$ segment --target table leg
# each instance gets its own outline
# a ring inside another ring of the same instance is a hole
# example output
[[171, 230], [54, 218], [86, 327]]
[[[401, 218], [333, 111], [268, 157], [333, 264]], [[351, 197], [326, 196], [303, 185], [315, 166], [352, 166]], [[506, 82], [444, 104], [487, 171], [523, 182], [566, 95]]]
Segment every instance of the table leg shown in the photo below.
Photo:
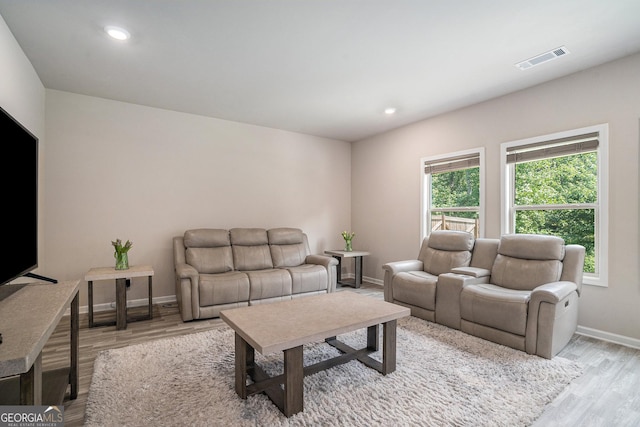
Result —
[[149, 315], [149, 319], [152, 319], [153, 317], [152, 304], [152, 276], [149, 276], [148, 279], [148, 290], [149, 298], [148, 305]]
[[284, 405], [283, 412], [285, 416], [289, 417], [299, 412], [303, 411], [303, 380], [304, 376], [303, 369], [303, 345], [284, 351]]
[[32, 366], [28, 372], [20, 374], [20, 405], [38, 406], [42, 405], [42, 353], [39, 353]]
[[379, 325], [376, 325], [368, 327], [367, 334], [367, 347], [368, 349], [377, 351], [379, 348]]
[[341, 276], [342, 276], [341, 269], [342, 257], [338, 256], [332, 256], [338, 261], [338, 265], [336, 267], [336, 275], [337, 283], [340, 284], [342, 279]]
[[69, 374], [70, 394], [70, 399], [76, 399], [78, 395], [79, 377], [79, 295], [77, 292], [71, 303], [71, 313], [70, 320], [71, 324], [70, 337], [70, 370]]
[[249, 369], [252, 369], [255, 362], [255, 351], [239, 334], [235, 333], [235, 389], [237, 394], [243, 399], [247, 399], [247, 382]]
[[89, 321], [89, 326], [90, 328], [94, 327], [93, 305], [93, 281], [88, 281], [88, 299]]
[[383, 324], [383, 347], [382, 374], [386, 375], [395, 371], [396, 367], [396, 338], [397, 320], [391, 320]]
[[356, 256], [358, 257], [354, 257], [355, 267], [355, 288], [359, 288], [362, 282], [362, 273], [363, 257], [361, 256]]
[[126, 283], [127, 279], [116, 279], [116, 330], [121, 330], [126, 329], [127, 325], [127, 314], [126, 291]]

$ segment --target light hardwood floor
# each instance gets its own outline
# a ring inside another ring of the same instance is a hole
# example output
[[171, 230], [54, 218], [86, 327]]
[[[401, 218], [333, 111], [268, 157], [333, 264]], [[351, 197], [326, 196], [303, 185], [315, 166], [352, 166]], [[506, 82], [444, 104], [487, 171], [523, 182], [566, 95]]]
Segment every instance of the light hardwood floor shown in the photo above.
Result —
[[[575, 335], [567, 347], [559, 355], [584, 365], [584, 374], [567, 387], [545, 410], [534, 426], [538, 427], [555, 426], [640, 426], [640, 351], [583, 336]], [[82, 426], [95, 358], [100, 351], [140, 343], [151, 340], [192, 333], [227, 326], [219, 319], [182, 322], [176, 304], [154, 305], [154, 320], [129, 323], [126, 330], [116, 331], [114, 326], [89, 328], [87, 314], [82, 315], [80, 324], [79, 395], [75, 401], [65, 401], [65, 426]], [[44, 369], [69, 366], [69, 317], [64, 317], [43, 352], [43, 365]], [[383, 299], [381, 286], [365, 283], [357, 292]], [[111, 313], [96, 313], [96, 320], [115, 316]], [[429, 425], [429, 420], [416, 420], [416, 425]], [[339, 291], [355, 289], [347, 287], [339, 287]]]

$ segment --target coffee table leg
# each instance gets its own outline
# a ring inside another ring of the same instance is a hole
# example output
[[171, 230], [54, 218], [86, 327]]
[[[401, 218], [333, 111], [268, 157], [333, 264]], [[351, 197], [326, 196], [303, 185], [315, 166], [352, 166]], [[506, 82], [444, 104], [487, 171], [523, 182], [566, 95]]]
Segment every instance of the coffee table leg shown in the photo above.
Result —
[[298, 346], [284, 351], [284, 405], [283, 412], [285, 416], [289, 417], [303, 410], [303, 380], [304, 376], [303, 371], [303, 346]]
[[397, 321], [393, 320], [383, 324], [383, 351], [382, 370], [382, 374], [386, 375], [395, 371], [396, 367], [396, 333]]
[[243, 399], [247, 399], [247, 387], [248, 369], [253, 366], [254, 362], [255, 351], [237, 332], [235, 335], [235, 389], [237, 394]]
[[379, 348], [379, 325], [376, 325], [368, 327], [367, 334], [367, 347], [368, 349], [377, 351]]

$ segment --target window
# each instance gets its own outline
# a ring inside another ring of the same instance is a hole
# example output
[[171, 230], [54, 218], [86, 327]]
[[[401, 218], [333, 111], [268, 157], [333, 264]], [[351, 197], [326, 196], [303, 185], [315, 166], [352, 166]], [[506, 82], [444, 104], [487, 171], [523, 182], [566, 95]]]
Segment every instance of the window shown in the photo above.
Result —
[[441, 156], [420, 159], [423, 176], [422, 197], [422, 237], [426, 236], [435, 230], [460, 230], [468, 232], [479, 238], [484, 232], [483, 217], [482, 213], [484, 204], [483, 191], [484, 148], [456, 153]]
[[502, 144], [503, 184], [503, 209], [502, 228], [504, 233], [524, 233], [556, 235], [563, 238], [567, 244], [580, 244], [586, 248], [584, 272], [585, 283], [600, 285], [605, 285], [607, 266], [607, 184], [608, 125], [600, 125], [566, 132]]

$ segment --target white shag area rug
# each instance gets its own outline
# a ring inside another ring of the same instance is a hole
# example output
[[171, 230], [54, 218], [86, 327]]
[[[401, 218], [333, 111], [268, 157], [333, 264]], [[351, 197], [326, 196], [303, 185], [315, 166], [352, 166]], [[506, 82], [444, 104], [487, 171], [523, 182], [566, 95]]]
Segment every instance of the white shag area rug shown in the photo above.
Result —
[[[101, 352], [96, 359], [86, 409], [86, 426], [434, 426], [523, 426], [531, 424], [543, 410], [570, 382], [581, 374], [581, 366], [561, 357], [548, 360], [486, 341], [437, 324], [411, 317], [398, 320], [397, 343], [397, 370], [386, 376], [355, 361], [304, 378], [304, 411], [287, 419], [265, 395], [259, 394], [242, 401], [234, 391], [234, 332], [228, 327]], [[339, 354], [337, 350], [323, 342], [304, 346], [305, 365]], [[282, 372], [282, 353], [264, 356], [256, 352], [256, 360], [272, 374]], [[366, 329], [338, 337], [360, 349], [366, 342]], [[379, 352], [373, 355], [380, 360]]]

